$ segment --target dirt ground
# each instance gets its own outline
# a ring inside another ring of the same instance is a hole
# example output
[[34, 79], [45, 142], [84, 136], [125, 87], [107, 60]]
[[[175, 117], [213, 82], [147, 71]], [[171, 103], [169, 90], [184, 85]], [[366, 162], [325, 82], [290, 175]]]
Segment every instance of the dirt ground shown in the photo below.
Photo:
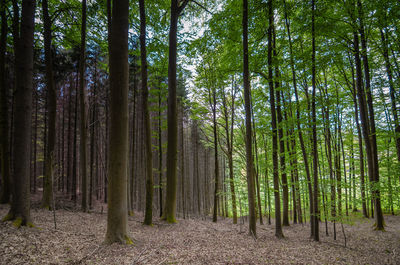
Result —
[[[34, 207], [31, 214], [36, 228], [16, 228], [9, 222], [0, 222], [0, 264], [143, 264], [400, 264], [400, 216], [385, 216], [386, 232], [372, 231], [373, 221], [357, 218], [353, 223], [344, 225], [345, 234], [347, 239], [347, 247], [344, 246], [344, 237], [340, 225], [337, 225], [337, 241], [333, 240], [331, 223], [329, 226], [329, 236], [325, 236], [325, 223], [320, 224], [321, 241], [317, 243], [309, 239], [309, 225], [293, 225], [284, 228], [285, 239], [274, 238], [274, 225], [257, 225], [257, 240], [248, 234], [248, 225], [233, 225], [231, 219], [219, 219], [217, 223], [198, 218], [180, 219], [177, 224], [170, 225], [156, 218], [154, 226], [150, 227], [141, 225], [142, 216], [139, 212], [129, 219], [129, 235], [134, 240], [134, 245], [124, 245], [114, 244], [110, 246], [102, 244], [105, 235], [107, 214], [99, 210], [90, 214], [66, 209], [56, 211], [57, 229], [55, 231], [52, 212]], [[0, 205], [0, 216], [4, 217], [9, 209], [9, 205]]]

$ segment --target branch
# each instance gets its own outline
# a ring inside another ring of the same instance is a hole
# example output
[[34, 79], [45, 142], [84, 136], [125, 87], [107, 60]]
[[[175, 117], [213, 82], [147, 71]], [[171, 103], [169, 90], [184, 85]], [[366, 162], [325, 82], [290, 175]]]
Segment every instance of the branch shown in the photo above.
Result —
[[181, 4], [180, 6], [178, 1], [178, 15], [180, 15], [190, 0], [181, 0], [182, 3]]
[[194, 0], [191, 0], [191, 2], [195, 3], [195, 4], [204, 10], [208, 13], [212, 15], [214, 15], [214, 14], [201, 4]]

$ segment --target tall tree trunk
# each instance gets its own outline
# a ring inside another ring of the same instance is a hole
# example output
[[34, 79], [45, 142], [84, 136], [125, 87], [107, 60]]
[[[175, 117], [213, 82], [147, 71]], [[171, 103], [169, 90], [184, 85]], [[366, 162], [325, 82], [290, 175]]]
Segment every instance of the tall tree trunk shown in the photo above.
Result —
[[[384, 32], [382, 28], [380, 31], [383, 50], [383, 56], [385, 61], [386, 73], [388, 78], [389, 84], [390, 93], [391, 105], [391, 109], [394, 121], [395, 128], [395, 132], [396, 150], [398, 163], [400, 163], [400, 125], [398, 115], [398, 110], [396, 106], [396, 98], [394, 84], [392, 71], [390, 62], [389, 58], [387, 37], [385, 36], [388, 32]], [[400, 179], [400, 174], [399, 176], [399, 181]]]
[[[226, 139], [227, 149], [228, 164], [229, 170], [229, 183], [231, 195], [232, 205], [233, 224], [237, 224], [237, 212], [236, 197], [234, 180], [233, 163], [233, 130], [234, 126], [235, 106], [236, 90], [234, 82], [232, 82], [231, 104], [230, 113], [230, 117], [228, 113], [228, 109], [225, 92], [223, 89], [223, 112], [225, 124], [224, 128], [225, 128]], [[229, 122], [229, 117], [231, 118]]]
[[170, 30], [169, 31], [169, 53], [168, 76], [168, 135], [167, 158], [167, 185], [165, 209], [163, 218], [169, 223], [176, 223], [175, 215], [176, 215], [177, 165], [177, 96], [176, 92], [177, 80], [176, 74], [177, 70], [176, 60], [177, 62], [177, 42], [178, 20], [179, 16], [187, 4], [189, 0], [177, 1], [179, 0], [171, 0]]
[[[159, 164], [158, 168], [159, 180], [159, 205], [160, 217], [162, 217], [163, 213], [163, 197], [162, 193], [163, 187], [163, 180], [162, 182], [163, 170], [162, 166], [163, 164], [163, 158], [162, 137], [162, 130], [161, 109], [161, 84], [159, 84], [158, 105], [158, 146]], [[194, 170], [196, 170], [196, 163], [194, 166]]]
[[[362, 118], [362, 123], [366, 128], [366, 140], [370, 140], [370, 146], [367, 145], [367, 154], [369, 148], [371, 153], [368, 167], [370, 171], [370, 183], [372, 190], [372, 198], [374, 202], [375, 212], [376, 230], [384, 230], [384, 220], [382, 211], [381, 206], [379, 182], [379, 166], [375, 122], [373, 103], [372, 93], [371, 89], [370, 80], [369, 66], [367, 52], [367, 43], [364, 31], [363, 16], [363, 12], [361, 0], [357, 0], [358, 12], [359, 29], [361, 40], [361, 54], [363, 65], [365, 77], [365, 88], [367, 99], [365, 110], [365, 120], [369, 119], [368, 123], [364, 123]], [[360, 101], [360, 111], [363, 107]], [[361, 93], [360, 96], [364, 94], [365, 93]]]
[[249, 233], [256, 237], [256, 225], [255, 202], [255, 195], [254, 170], [252, 150], [252, 139], [251, 116], [250, 87], [249, 65], [248, 44], [248, 0], [243, 0], [243, 18], [242, 22], [243, 32], [243, 77], [245, 109], [246, 116], [245, 120], [246, 126], [246, 164], [247, 184], [248, 190], [249, 224]]
[[71, 191], [70, 186], [71, 179], [72, 173], [71, 161], [72, 159], [72, 149], [71, 145], [72, 141], [72, 96], [73, 82], [73, 78], [71, 74], [70, 80], [68, 96], [68, 120], [67, 147], [67, 165], [66, 186], [66, 190], [68, 195]]
[[275, 228], [275, 236], [279, 238], [283, 237], [281, 218], [279, 183], [278, 155], [278, 134], [276, 116], [276, 112], [274, 90], [272, 66], [272, 58], [273, 48], [272, 44], [273, 38], [274, 17], [273, 13], [274, 13], [272, 0], [268, 0], [268, 16], [269, 20], [268, 37], [268, 76], [270, 92], [270, 99], [272, 122], [273, 148], [272, 152], [273, 164], [273, 180], [274, 186], [275, 208], [275, 221], [276, 219]]
[[313, 193], [313, 207], [314, 213], [313, 211], [314, 227], [314, 237], [313, 237], [315, 241], [319, 241], [319, 210], [318, 201], [319, 197], [318, 186], [318, 152], [317, 145], [316, 114], [316, 108], [315, 103], [316, 99], [316, 76], [315, 55], [316, 51], [315, 42], [315, 0], [312, 0], [312, 130], [313, 146], [312, 150], [313, 158], [313, 180], [314, 178], [313, 184], [314, 188]]
[[82, 15], [81, 38], [80, 54], [79, 67], [79, 92], [80, 104], [80, 172], [82, 180], [82, 184], [81, 188], [82, 192], [82, 199], [81, 203], [82, 211], [86, 212], [88, 209], [88, 185], [87, 162], [87, 104], [86, 102], [87, 100], [85, 82], [86, 55], [86, 0], [82, 0]]
[[[313, 209], [312, 193], [311, 180], [311, 176], [309, 168], [308, 157], [304, 142], [303, 133], [300, 124], [301, 117], [300, 112], [300, 106], [297, 88], [297, 81], [295, 71], [294, 59], [292, 43], [290, 25], [286, 10], [286, 3], [284, 0], [285, 14], [285, 19], [288, 36], [289, 42], [290, 59], [290, 63], [292, 75], [292, 79], [296, 100], [296, 112], [297, 132], [298, 130], [300, 144], [303, 156], [308, 186], [309, 196], [310, 212], [310, 216], [312, 215]], [[313, 237], [314, 230], [312, 221], [311, 224], [311, 234]]]
[[46, 78], [48, 113], [48, 127], [46, 152], [44, 164], [45, 168], [43, 196], [42, 201], [42, 207], [49, 209], [51, 209], [53, 204], [53, 190], [55, 145], [56, 129], [56, 110], [57, 98], [53, 72], [53, 62], [51, 50], [51, 20], [48, 9], [48, 0], [42, 0], [42, 4], [44, 24], [44, 42], [45, 54], [46, 74]]
[[34, 32], [35, 0], [27, 0], [22, 2], [22, 16], [20, 30], [17, 34], [18, 37], [16, 49], [16, 77], [15, 104], [15, 112], [13, 122], [14, 131], [13, 154], [13, 172], [14, 176], [13, 183], [13, 197], [10, 210], [6, 217], [2, 220], [17, 220], [20, 225], [30, 225], [31, 218], [30, 215], [30, 189], [29, 174], [30, 168], [29, 164], [30, 160], [31, 124], [32, 98], [32, 91]]
[[112, 7], [112, 16], [110, 46], [110, 106], [111, 110], [110, 125], [108, 176], [109, 174], [107, 232], [105, 242], [110, 244], [114, 242], [127, 243], [132, 243], [127, 234], [127, 188], [126, 190], [127, 176], [128, 142], [128, 89], [129, 85], [128, 46], [129, 10], [129, 0], [114, 0]]
[[0, 192], [0, 203], [6, 203], [10, 202], [11, 194], [10, 158], [9, 137], [8, 96], [9, 98], [8, 92], [9, 90], [6, 84], [6, 75], [5, 60], [7, 41], [7, 29], [6, 4], [6, 0], [1, 0], [0, 7], [1, 25], [0, 48], [0, 117], [0, 155], [1, 159], [0, 164], [1, 170], [2, 184]]
[[218, 152], [218, 137], [217, 130], [218, 130], [217, 126], [216, 107], [217, 109], [216, 92], [216, 88], [214, 87], [210, 89], [212, 89], [212, 103], [210, 102], [211, 104], [213, 116], [213, 125], [214, 147], [214, 173], [215, 177], [214, 186], [214, 195], [213, 216], [213, 222], [217, 222], [218, 207], [219, 197], [219, 173]]
[[[280, 157], [279, 162], [280, 160], [281, 178], [282, 182], [283, 198], [283, 213], [282, 226], [289, 226], [289, 195], [287, 177], [286, 171], [285, 150], [285, 143], [283, 129], [283, 121], [281, 107], [281, 99], [279, 87], [280, 85], [278, 80], [275, 83], [276, 102], [278, 126], [279, 145]], [[276, 77], [279, 81], [279, 74], [277, 66], [276, 68]], [[274, 54], [276, 56], [275, 51]]]
[[144, 224], [149, 225], [153, 224], [152, 223], [153, 191], [153, 182], [152, 159], [152, 145], [151, 138], [150, 117], [148, 103], [147, 71], [146, 39], [146, 21], [145, 4], [144, 0], [139, 0], [140, 18], [140, 43], [141, 65], [142, 103], [143, 101], [145, 135], [146, 163], [146, 204]]
[[355, 121], [357, 130], [358, 137], [359, 151], [360, 172], [361, 190], [362, 210], [364, 218], [368, 218], [367, 205], [366, 206], [365, 184], [364, 161], [364, 151], [362, 139], [362, 133], [359, 121], [359, 116], [357, 100], [356, 79], [354, 71], [354, 67], [352, 63], [351, 65], [352, 79], [352, 93], [355, 117]]
[[259, 171], [258, 149], [257, 145], [257, 141], [256, 128], [254, 115], [253, 106], [252, 94], [250, 92], [250, 103], [252, 119], [253, 133], [254, 150], [255, 156], [255, 163], [256, 163], [254, 172], [255, 172], [256, 187], [257, 199], [257, 206], [260, 222], [261, 226], [263, 224], [262, 213], [262, 207], [260, 191]]
[[78, 180], [77, 171], [78, 158], [77, 155], [77, 133], [78, 113], [78, 86], [76, 82], [75, 87], [75, 91], [74, 112], [74, 125], [73, 146], [73, 160], [72, 169], [71, 198], [76, 206], [77, 198], [77, 178]]

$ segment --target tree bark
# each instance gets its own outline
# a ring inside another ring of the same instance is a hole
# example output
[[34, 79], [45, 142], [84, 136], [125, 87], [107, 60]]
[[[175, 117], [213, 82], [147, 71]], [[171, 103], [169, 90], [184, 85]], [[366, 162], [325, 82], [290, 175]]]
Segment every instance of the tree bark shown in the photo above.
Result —
[[48, 128], [45, 160], [44, 162], [45, 166], [44, 185], [42, 203], [42, 207], [49, 209], [51, 209], [53, 204], [53, 191], [54, 169], [55, 144], [56, 130], [56, 108], [57, 100], [56, 89], [54, 81], [53, 66], [53, 62], [51, 50], [51, 20], [48, 9], [48, 0], [43, 0], [42, 3], [44, 26], [44, 39], [45, 57], [46, 79], [47, 96], [48, 118]]
[[153, 224], [152, 223], [153, 191], [153, 181], [152, 158], [152, 145], [151, 138], [150, 117], [148, 103], [147, 71], [146, 38], [146, 19], [145, 4], [144, 0], [139, 0], [140, 18], [140, 43], [141, 65], [141, 74], [142, 96], [144, 115], [145, 138], [146, 160], [146, 204], [144, 224], [149, 225]]
[[10, 202], [11, 196], [11, 188], [10, 161], [9, 125], [8, 104], [8, 92], [9, 90], [6, 84], [6, 75], [5, 60], [7, 41], [7, 29], [6, 4], [6, 0], [1, 0], [0, 7], [1, 25], [0, 48], [0, 117], [0, 155], [1, 159], [0, 164], [1, 170], [2, 184], [0, 192], [0, 203], [6, 203]]
[[316, 76], [315, 55], [316, 51], [315, 44], [315, 0], [312, 0], [312, 130], [313, 146], [312, 150], [313, 158], [313, 178], [314, 180], [313, 184], [314, 188], [313, 193], [313, 207], [314, 213], [313, 211], [314, 227], [314, 237], [312, 238], [316, 241], [319, 241], [319, 210], [318, 201], [319, 197], [318, 186], [318, 151], [317, 146], [316, 113], [316, 108], [315, 103], [316, 99]]
[[81, 203], [82, 211], [85, 212], [88, 210], [88, 183], [87, 160], [87, 104], [87, 100], [85, 82], [86, 55], [86, 0], [82, 0], [82, 15], [81, 38], [80, 54], [79, 69], [79, 82], [80, 114], [80, 171], [82, 182], [82, 199]]
[[249, 67], [248, 42], [248, 0], [243, 0], [243, 18], [242, 22], [243, 30], [243, 77], [245, 109], [246, 116], [245, 120], [246, 128], [246, 164], [247, 184], [248, 190], [249, 224], [249, 233], [256, 237], [256, 225], [255, 202], [255, 195], [254, 170], [252, 148], [252, 139], [251, 116], [250, 87]]
[[30, 213], [30, 184], [29, 180], [30, 172], [30, 168], [29, 164], [30, 160], [31, 124], [33, 71], [34, 26], [35, 8], [36, 0], [27, 0], [22, 2], [22, 15], [20, 29], [17, 33], [18, 39], [16, 48], [16, 75], [15, 106], [15, 112], [13, 122], [14, 131], [13, 154], [13, 184], [13, 197], [10, 210], [6, 217], [2, 220], [15, 220], [16, 224], [21, 225], [30, 225], [31, 220]]
[[[180, 14], [188, 3], [188, 0], [179, 1], [177, 0], [172, 0], [171, 3], [170, 28], [169, 33], [169, 53], [168, 76], [168, 113], [167, 117], [168, 127], [167, 165], [167, 185], [165, 209], [163, 218], [169, 223], [176, 223], [175, 215], [176, 215], [177, 165], [177, 92], [176, 94], [177, 79], [176, 75], [177, 69], [176, 60], [177, 62], [177, 43], [178, 19]], [[178, 2], [182, 2], [180, 6]]]
[[108, 193], [108, 207], [107, 230], [105, 242], [109, 244], [114, 242], [125, 243], [132, 243], [127, 234], [127, 188], [126, 190], [127, 176], [128, 140], [128, 89], [129, 85], [128, 48], [129, 6], [129, 0], [114, 0], [112, 7], [112, 16], [110, 46], [110, 127], [108, 166], [109, 184]]
[[270, 92], [270, 99], [272, 122], [272, 134], [273, 148], [272, 152], [273, 164], [273, 180], [274, 186], [275, 208], [275, 217], [276, 221], [275, 226], [275, 236], [279, 238], [283, 237], [281, 218], [279, 183], [278, 158], [278, 134], [276, 118], [276, 112], [274, 90], [272, 66], [272, 58], [273, 48], [272, 44], [273, 36], [274, 18], [273, 11], [274, 13], [272, 0], [268, 0], [268, 16], [269, 20], [268, 37], [268, 76]]
[[[363, 12], [361, 0], [357, 0], [358, 11], [359, 31], [361, 39], [361, 54], [363, 65], [365, 77], [365, 88], [367, 99], [365, 110], [365, 119], [369, 119], [368, 123], [364, 123], [362, 118], [362, 125], [366, 125], [365, 131], [365, 135], [366, 139], [370, 141], [370, 146], [366, 145], [368, 154], [368, 150], [369, 148], [371, 153], [370, 155], [371, 157], [369, 161], [370, 179], [370, 183], [372, 191], [372, 198], [374, 202], [375, 212], [376, 230], [384, 230], [384, 220], [382, 211], [381, 206], [379, 182], [379, 166], [375, 122], [373, 103], [372, 93], [371, 89], [370, 80], [369, 66], [367, 52], [367, 43], [364, 31], [363, 16]], [[363, 107], [360, 102], [360, 111]], [[365, 93], [361, 93], [360, 96], [364, 94]]]

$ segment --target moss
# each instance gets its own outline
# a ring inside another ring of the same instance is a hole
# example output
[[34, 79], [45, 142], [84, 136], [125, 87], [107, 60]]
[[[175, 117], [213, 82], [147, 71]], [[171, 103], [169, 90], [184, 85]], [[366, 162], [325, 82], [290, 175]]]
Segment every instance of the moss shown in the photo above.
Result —
[[132, 240], [126, 235], [124, 236], [125, 242], [127, 245], [133, 245], [134, 244]]
[[174, 216], [169, 216], [171, 215], [167, 216], [166, 220], [168, 223], [173, 224], [177, 223], [177, 222]]
[[23, 224], [23, 219], [21, 217], [17, 217], [19, 218], [16, 218], [12, 224], [17, 228], [20, 228]]
[[13, 220], [14, 218], [13, 214], [9, 213], [2, 219], [2, 222], [5, 222]]
[[132, 211], [128, 211], [128, 216], [134, 216], [134, 212]]
[[31, 222], [27, 222], [27, 227], [31, 228], [35, 228], [35, 225]]

